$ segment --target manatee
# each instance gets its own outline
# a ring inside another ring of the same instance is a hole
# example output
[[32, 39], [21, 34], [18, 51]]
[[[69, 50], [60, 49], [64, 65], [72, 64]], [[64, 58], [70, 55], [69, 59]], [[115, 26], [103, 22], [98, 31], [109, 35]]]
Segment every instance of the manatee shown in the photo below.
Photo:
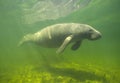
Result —
[[25, 44], [26, 43], [31, 42], [44, 47], [53, 48], [57, 48], [59, 49], [55, 52], [58, 54], [61, 54], [70, 43], [74, 43], [73, 44], [71, 48], [73, 50], [77, 50], [80, 46], [83, 40], [85, 39], [92, 40], [96, 40], [100, 38], [101, 38], [101, 33], [89, 25], [85, 24], [73, 23], [65, 23], [61, 24], [56, 24], [49, 26], [48, 26], [37, 32], [33, 34], [29, 34], [25, 35], [21, 41], [20, 40], [19, 45]]

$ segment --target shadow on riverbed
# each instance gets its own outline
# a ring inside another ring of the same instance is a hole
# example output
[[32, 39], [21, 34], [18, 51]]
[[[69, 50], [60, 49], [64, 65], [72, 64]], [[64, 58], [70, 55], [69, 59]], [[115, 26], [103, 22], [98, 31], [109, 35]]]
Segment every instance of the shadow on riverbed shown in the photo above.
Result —
[[51, 75], [64, 76], [69, 77], [81, 82], [85, 82], [86, 80], [95, 81], [99, 81], [103, 83], [109, 83], [109, 82], [104, 75], [98, 75], [94, 73], [96, 72], [92, 71], [87, 71], [86, 69], [84, 70], [83, 71], [83, 67], [81, 71], [79, 68], [76, 69], [71, 66], [71, 68], [67, 68], [63, 66], [62, 68], [60, 65], [60, 68], [58, 63], [57, 67], [53, 66], [51, 66], [49, 60], [43, 55], [41, 55], [41, 56], [44, 61], [44, 65], [43, 63], [41, 67], [37, 67], [36, 66], [35, 71], [41, 72], [41, 69], [43, 73], [43, 71], [53, 74]]

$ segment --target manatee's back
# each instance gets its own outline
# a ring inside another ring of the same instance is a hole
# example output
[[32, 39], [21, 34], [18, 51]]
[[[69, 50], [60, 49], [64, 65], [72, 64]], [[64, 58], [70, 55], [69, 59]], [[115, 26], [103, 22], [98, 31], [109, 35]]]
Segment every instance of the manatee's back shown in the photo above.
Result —
[[74, 28], [75, 30], [75, 24], [73, 23], [66, 23], [62, 24], [58, 24], [50, 26], [47, 27], [36, 33], [39, 34], [39, 39], [38, 37], [39, 41], [38, 41], [40, 45], [48, 47], [58, 47], [62, 44], [66, 37], [67, 37], [72, 34], [73, 34], [74, 29], [73, 31]]

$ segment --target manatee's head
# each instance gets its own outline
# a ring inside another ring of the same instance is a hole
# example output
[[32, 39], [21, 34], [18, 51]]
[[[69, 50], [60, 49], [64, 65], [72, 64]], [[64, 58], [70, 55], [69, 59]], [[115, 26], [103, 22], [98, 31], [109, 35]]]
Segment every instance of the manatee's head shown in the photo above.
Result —
[[92, 27], [88, 25], [84, 24], [83, 24], [79, 26], [83, 27], [81, 28], [83, 29], [83, 33], [82, 33], [84, 38], [91, 40], [96, 40], [100, 38], [101, 38], [101, 33]]

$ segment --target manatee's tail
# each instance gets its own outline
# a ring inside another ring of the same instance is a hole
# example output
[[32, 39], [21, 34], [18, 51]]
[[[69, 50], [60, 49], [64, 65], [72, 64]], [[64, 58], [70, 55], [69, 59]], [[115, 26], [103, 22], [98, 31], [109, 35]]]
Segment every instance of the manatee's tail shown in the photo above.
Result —
[[20, 46], [28, 42], [31, 42], [32, 40], [33, 35], [31, 34], [27, 34], [29, 35], [25, 35], [21, 41], [19, 42], [17, 46]]
[[24, 41], [22, 40], [18, 43], [17, 47], [18, 45], [18, 47], [23, 45]]
[[20, 42], [19, 40], [18, 46], [17, 44], [18, 47], [21, 46], [26, 42], [25, 37], [25, 35]]

